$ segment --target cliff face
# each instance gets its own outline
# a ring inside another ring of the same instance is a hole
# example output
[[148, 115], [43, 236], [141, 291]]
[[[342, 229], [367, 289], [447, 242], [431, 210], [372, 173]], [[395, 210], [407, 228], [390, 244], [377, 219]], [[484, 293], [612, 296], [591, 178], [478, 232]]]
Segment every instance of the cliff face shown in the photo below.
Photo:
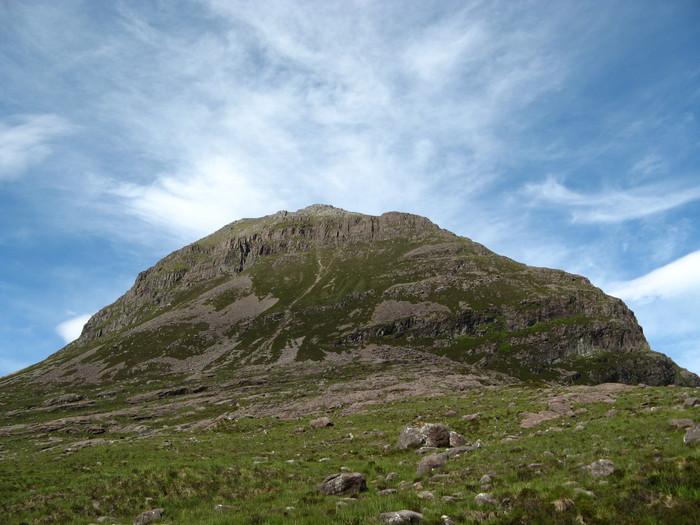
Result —
[[282, 212], [262, 218], [240, 220], [168, 256], [138, 276], [134, 285], [124, 296], [92, 317], [78, 340], [22, 375], [26, 380], [99, 383], [129, 378], [213, 372], [255, 365], [331, 360], [382, 346], [434, 354], [485, 371], [493, 371], [522, 380], [545, 380], [565, 382], [629, 382], [698, 384], [698, 377], [680, 370], [670, 359], [651, 351], [632, 312], [619, 300], [605, 295], [585, 278], [556, 270], [530, 267], [497, 255], [478, 244], [441, 229], [424, 217], [392, 212], [377, 217], [348, 212], [327, 206], [315, 205], [293, 213]]

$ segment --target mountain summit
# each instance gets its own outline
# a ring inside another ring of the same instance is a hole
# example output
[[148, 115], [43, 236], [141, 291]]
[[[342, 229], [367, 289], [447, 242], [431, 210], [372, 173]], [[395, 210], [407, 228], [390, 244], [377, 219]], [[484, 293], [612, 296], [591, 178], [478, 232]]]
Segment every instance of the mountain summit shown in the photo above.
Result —
[[667, 357], [651, 350], [633, 314], [621, 300], [608, 296], [583, 277], [551, 269], [531, 267], [496, 254], [479, 244], [442, 229], [426, 218], [396, 211], [373, 217], [318, 204], [293, 212], [282, 211], [260, 218], [239, 220], [200, 240], [173, 253], [139, 275], [130, 291], [89, 319], [80, 338], [42, 362], [5, 380], [62, 384], [108, 384], [116, 381], [212, 374], [229, 374], [246, 367], [312, 366], [313, 362], [348, 362], [366, 357], [398, 363], [424, 358], [448, 369], [458, 366], [500, 381], [526, 380], [580, 383], [700, 384], [698, 377], [681, 369]]

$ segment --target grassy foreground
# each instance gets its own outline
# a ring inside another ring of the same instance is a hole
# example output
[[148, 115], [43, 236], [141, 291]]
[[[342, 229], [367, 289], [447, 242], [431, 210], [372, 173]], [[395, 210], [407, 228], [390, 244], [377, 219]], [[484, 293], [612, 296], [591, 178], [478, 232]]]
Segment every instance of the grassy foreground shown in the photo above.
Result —
[[[536, 413], [547, 410], [553, 395], [580, 392], [571, 387], [536, 388], [520, 387], [488, 387], [444, 396], [413, 398], [373, 405], [351, 415], [334, 408], [302, 419], [222, 418], [203, 429], [195, 423], [226, 414], [230, 407], [203, 402], [145, 427], [92, 436], [63, 429], [38, 435], [7, 431], [0, 439], [0, 524], [97, 523], [99, 517], [111, 517], [101, 522], [127, 524], [144, 511], [162, 507], [167, 513], [158, 523], [223, 525], [231, 523], [292, 524], [370, 524], [379, 513], [404, 509], [420, 511], [429, 525], [443, 523], [443, 514], [456, 523], [700, 523], [700, 447], [683, 444], [684, 430], [670, 425], [668, 420], [682, 418], [699, 422], [699, 406], [683, 408], [684, 399], [698, 396], [697, 389], [670, 387], [630, 387], [599, 398], [567, 397], [571, 412], [523, 429], [523, 412]], [[396, 440], [403, 426], [417, 420], [446, 424], [471, 442], [480, 439], [484, 447], [450, 459], [444, 469], [419, 477], [415, 470], [420, 457], [412, 450], [396, 450]], [[369, 490], [348, 498], [321, 495], [316, 488], [328, 475], [343, 471], [363, 473]], [[584, 467], [599, 459], [610, 459], [617, 469], [611, 476], [596, 478]], [[482, 507], [473, 500], [480, 492], [489, 492], [499, 504]], [[334, 426], [313, 429], [308, 421], [322, 415], [332, 418]], [[489, 473], [492, 487], [482, 487], [481, 477]], [[396, 494], [380, 495], [382, 489], [397, 489]], [[399, 475], [387, 481], [390, 472]]]

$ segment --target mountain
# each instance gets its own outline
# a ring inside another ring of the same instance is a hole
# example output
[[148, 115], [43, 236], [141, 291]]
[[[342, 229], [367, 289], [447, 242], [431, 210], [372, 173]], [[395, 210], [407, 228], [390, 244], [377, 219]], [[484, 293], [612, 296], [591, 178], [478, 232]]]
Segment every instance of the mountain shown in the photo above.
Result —
[[314, 363], [348, 363], [366, 358], [398, 364], [426, 360], [444, 369], [467, 371], [495, 382], [542, 381], [565, 383], [599, 383], [606, 382], [699, 385], [700, 379], [661, 354], [651, 351], [634, 315], [621, 300], [606, 295], [583, 277], [552, 269], [530, 267], [494, 253], [479, 244], [438, 227], [426, 218], [395, 212], [372, 216], [315, 204], [293, 213], [282, 211], [264, 218], [239, 220], [202, 239], [171, 254], [139, 275], [130, 291], [89, 319], [79, 339], [40, 363], [5, 379], [2, 384], [106, 385], [115, 382], [187, 377], [193, 374], [231, 374], [248, 367], [310, 366]]

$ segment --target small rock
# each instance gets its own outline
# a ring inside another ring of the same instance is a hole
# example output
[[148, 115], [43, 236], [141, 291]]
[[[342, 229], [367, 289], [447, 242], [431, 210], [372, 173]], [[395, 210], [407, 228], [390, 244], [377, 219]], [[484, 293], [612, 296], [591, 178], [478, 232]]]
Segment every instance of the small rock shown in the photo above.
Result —
[[685, 434], [684, 439], [684, 444], [688, 444], [700, 442], [700, 426], [696, 426], [688, 429]]
[[450, 448], [445, 451], [445, 454], [449, 455], [447, 456], [449, 457], [456, 456], [462, 454], [466, 452], [469, 452], [477, 449], [477, 447], [473, 446], [459, 446], [457, 447]]
[[446, 418], [447, 417], [455, 417], [459, 414], [453, 410], [451, 410], [445, 413]]
[[553, 452], [549, 451], [544, 451], [542, 455], [545, 456], [550, 457], [556, 455]]
[[409, 510], [399, 510], [401, 511], [388, 512], [377, 515], [376, 520], [387, 524], [396, 525], [401, 525], [418, 524], [425, 518], [422, 514]]
[[97, 518], [97, 522], [99, 523], [114, 522], [118, 521], [117, 518], [116, 518], [109, 516], [102, 516]]
[[229, 505], [218, 504], [214, 506], [214, 510], [218, 511], [222, 511], [234, 509], [236, 507]]
[[479, 484], [482, 485], [488, 484], [492, 483], [492, 477], [488, 474], [484, 474], [480, 479]]
[[605, 417], [607, 418], [611, 418], [615, 416], [619, 413], [619, 411], [615, 409], [612, 409], [607, 412], [606, 411]]
[[165, 513], [165, 509], [159, 508], [147, 511], [137, 516], [133, 521], [133, 525], [144, 525], [158, 520], [162, 518]]
[[668, 424], [676, 428], [686, 428], [695, 426], [695, 424], [693, 420], [689, 419], [671, 419]]
[[448, 458], [447, 454], [443, 453], [437, 454], [432, 454], [421, 459], [418, 465], [417, 474], [422, 475], [426, 474], [430, 472], [434, 469], [443, 467], [447, 464]]
[[579, 487], [575, 488], [574, 489], [574, 493], [579, 494], [581, 494], [590, 497], [595, 497], [595, 494], [591, 491], [589, 491]]
[[412, 486], [413, 484], [412, 482], [408, 481], [404, 481], [399, 484], [399, 489], [403, 490], [408, 488]]
[[435, 497], [434, 493], [430, 491], [422, 491], [417, 494], [418, 499], [434, 499]]
[[315, 428], [321, 428], [331, 426], [333, 426], [333, 423], [330, 418], [326, 417], [323, 417], [310, 421], [310, 425]]
[[498, 504], [497, 500], [490, 494], [483, 492], [485, 493], [480, 493], [475, 497], [474, 502], [481, 506], [497, 506]]
[[319, 491], [327, 495], [345, 495], [358, 493], [367, 490], [365, 477], [359, 473], [339, 473], [328, 476], [318, 488]]
[[700, 404], [700, 399], [696, 398], [690, 398], [690, 397], [684, 400], [683, 406], [687, 408], [690, 408]]
[[420, 455], [430, 453], [439, 450], [437, 447], [421, 447], [414, 452], [416, 455]]
[[442, 515], [441, 518], [443, 521], [443, 525], [455, 525], [455, 523], [450, 517], [446, 515]]
[[436, 474], [432, 476], [429, 479], [430, 482], [436, 482], [453, 477], [449, 474]]
[[386, 489], [378, 492], [377, 494], [381, 496], [385, 496], [394, 494], [398, 493], [396, 489]]
[[605, 477], [609, 476], [615, 472], [615, 466], [613, 462], [609, 460], [601, 459], [596, 461], [587, 467], [591, 473], [595, 477]]
[[387, 481], [393, 481], [393, 480], [398, 478], [398, 474], [396, 472], [392, 472], [388, 474], [385, 479]]
[[462, 420], [467, 421], [471, 421], [480, 419], [482, 417], [481, 413], [474, 413], [476, 414], [471, 414], [462, 416]]

